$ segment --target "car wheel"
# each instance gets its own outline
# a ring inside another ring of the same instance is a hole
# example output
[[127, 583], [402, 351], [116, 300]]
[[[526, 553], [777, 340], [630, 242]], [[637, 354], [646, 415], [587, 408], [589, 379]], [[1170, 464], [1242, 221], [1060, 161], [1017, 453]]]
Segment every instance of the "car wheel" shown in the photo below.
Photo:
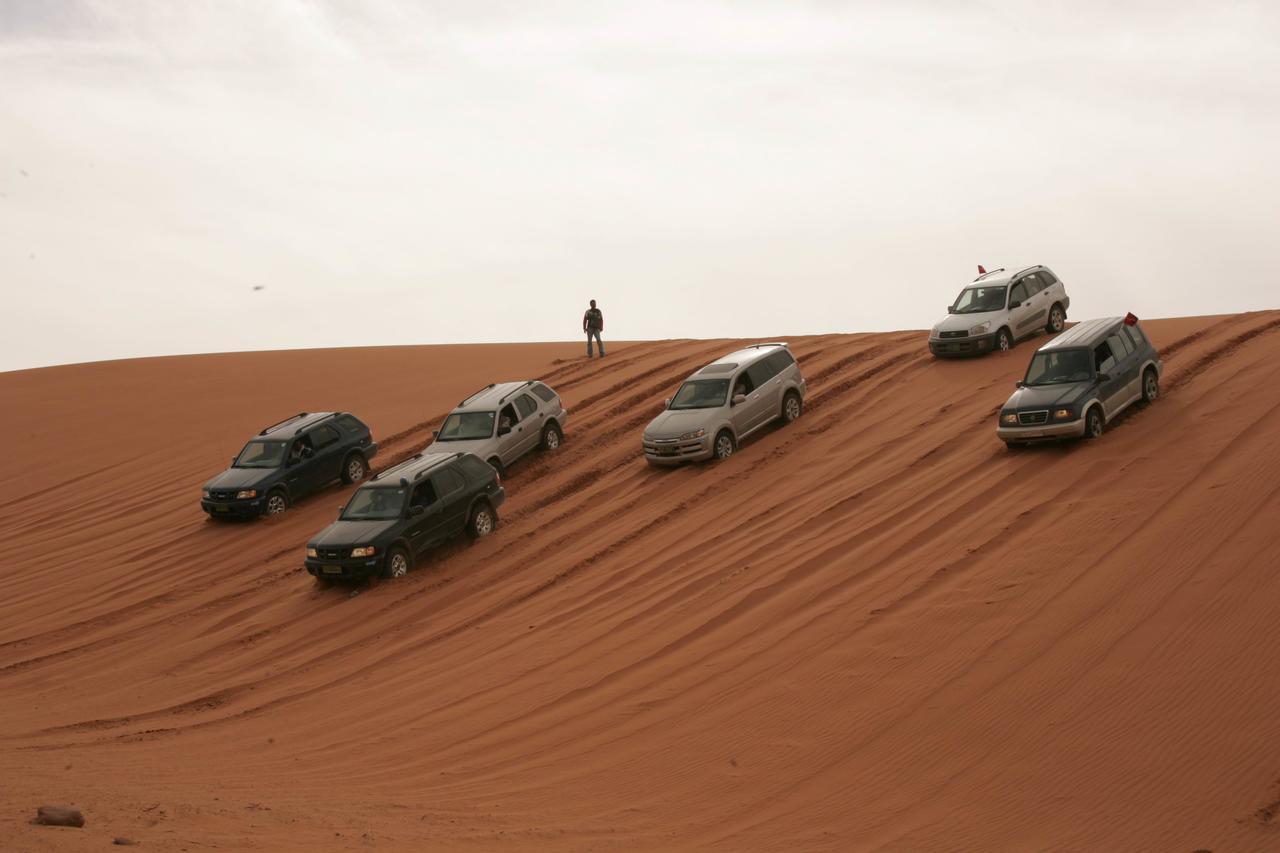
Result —
[[361, 481], [367, 473], [367, 465], [363, 457], [357, 453], [352, 453], [344, 463], [342, 478], [343, 482], [347, 484], [355, 483]]
[[500, 478], [505, 478], [506, 474], [505, 470], [501, 461], [498, 457], [493, 457], [486, 461], [490, 466], [494, 468], [497, 472]]
[[996, 349], [1006, 352], [1012, 349], [1013, 343], [1010, 333], [1007, 329], [1001, 328], [998, 332], [996, 338]]
[[264, 513], [269, 516], [274, 516], [282, 514], [288, 509], [288, 501], [287, 497], [283, 491], [277, 489], [269, 493], [266, 502]]
[[557, 450], [562, 442], [563, 436], [561, 430], [555, 423], [550, 423], [544, 430], [542, 435], [541, 446], [543, 450], [548, 452]]
[[1104, 423], [1102, 414], [1100, 408], [1095, 405], [1089, 409], [1086, 415], [1085, 437], [1091, 439], [1095, 439], [1101, 436], [1104, 430]]
[[409, 568], [409, 557], [403, 548], [395, 547], [388, 552], [381, 576], [385, 579], [396, 579], [405, 576]]
[[785, 397], [782, 406], [782, 417], [784, 424], [790, 424], [800, 417], [802, 413], [802, 403], [798, 394], [794, 392], [789, 392]]
[[471, 515], [468, 525], [468, 533], [474, 539], [479, 539], [491, 534], [496, 526], [497, 520], [496, 514], [487, 501], [477, 505]]
[[1157, 373], [1153, 368], [1148, 368], [1144, 373], [1142, 388], [1142, 398], [1144, 403], [1149, 404], [1155, 400], [1159, 394], [1159, 382]]
[[1061, 306], [1055, 303], [1050, 310], [1046, 330], [1049, 334], [1056, 334], [1061, 332], [1065, 325], [1065, 314]]
[[714, 454], [716, 459], [721, 461], [729, 458], [736, 450], [736, 442], [731, 432], [727, 430], [723, 430], [716, 436], [714, 447]]

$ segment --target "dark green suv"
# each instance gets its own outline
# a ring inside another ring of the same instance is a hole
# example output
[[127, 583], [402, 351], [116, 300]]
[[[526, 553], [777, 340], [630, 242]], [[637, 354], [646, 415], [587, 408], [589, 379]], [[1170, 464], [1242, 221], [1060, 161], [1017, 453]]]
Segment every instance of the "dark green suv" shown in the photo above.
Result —
[[351, 414], [342, 412], [310, 413], [303, 412], [265, 428], [246, 444], [227, 469], [204, 485], [201, 506], [212, 518], [245, 518], [283, 513], [292, 503], [337, 481], [352, 483], [364, 479], [377, 449], [367, 425]]
[[423, 452], [375, 476], [357, 489], [340, 513], [339, 519], [307, 542], [305, 568], [316, 580], [359, 579], [374, 575], [390, 578], [402, 577], [424, 553], [464, 530], [477, 539], [493, 532], [498, 522], [497, 510], [506, 497], [496, 470], [471, 452]]

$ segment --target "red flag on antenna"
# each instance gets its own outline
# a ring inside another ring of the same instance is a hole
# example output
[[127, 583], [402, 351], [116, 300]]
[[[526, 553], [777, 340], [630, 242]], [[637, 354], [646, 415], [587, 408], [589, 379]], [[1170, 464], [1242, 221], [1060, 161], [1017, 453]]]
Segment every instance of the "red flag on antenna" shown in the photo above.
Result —
[[1124, 320], [1124, 324], [1128, 326], [1135, 326], [1138, 321], [1138, 317], [1131, 312], [1126, 314]]
[[978, 267], [978, 271], [979, 275], [983, 275], [987, 273], [983, 265], [979, 264]]

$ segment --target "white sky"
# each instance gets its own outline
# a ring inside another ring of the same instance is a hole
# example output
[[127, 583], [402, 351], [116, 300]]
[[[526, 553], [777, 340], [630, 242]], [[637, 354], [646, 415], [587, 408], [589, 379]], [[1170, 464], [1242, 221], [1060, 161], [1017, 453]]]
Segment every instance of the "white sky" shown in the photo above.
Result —
[[4, 309], [0, 370], [137, 355], [346, 345], [576, 339], [589, 297], [606, 310], [606, 339], [756, 336], [928, 327], [978, 264], [1047, 263], [1068, 283], [1074, 319], [1132, 311], [1151, 317], [1280, 307], [1276, 238], [1280, 210], [1280, 3], [1182, 2], [523, 2], [355, 0], [0, 0], [0, 286]]

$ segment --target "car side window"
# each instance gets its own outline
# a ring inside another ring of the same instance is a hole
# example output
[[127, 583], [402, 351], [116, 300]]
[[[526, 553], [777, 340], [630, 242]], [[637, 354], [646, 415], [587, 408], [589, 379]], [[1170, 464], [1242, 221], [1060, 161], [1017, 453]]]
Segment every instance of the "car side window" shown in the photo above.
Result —
[[336, 421], [343, 431], [354, 434], [364, 431], [364, 426], [360, 421], [353, 416], [344, 414], [338, 417]]
[[1099, 373], [1104, 373], [1109, 371], [1116, 365], [1116, 359], [1107, 341], [1103, 341], [1094, 348], [1095, 371]]
[[731, 396], [744, 395], [748, 395], [755, 390], [755, 385], [747, 371], [744, 370], [739, 374], [734, 383]]
[[773, 364], [773, 370], [775, 374], [780, 373], [788, 367], [795, 363], [795, 360], [787, 350], [781, 349], [769, 357], [769, 361]]
[[550, 402], [555, 398], [556, 394], [547, 386], [541, 383], [537, 383], [532, 386], [533, 393], [546, 402]]
[[327, 425], [322, 425], [311, 432], [310, 435], [314, 449], [318, 452], [340, 440], [340, 435], [335, 429]]
[[1132, 342], [1118, 331], [1106, 339], [1118, 361], [1128, 357], [1133, 351]]
[[1020, 281], [1011, 288], [1009, 298], [1009, 306], [1012, 307], [1015, 302], [1020, 303], [1025, 302], [1028, 297], [1028, 293], [1027, 288], [1023, 281]]
[[537, 408], [537, 404], [531, 397], [526, 394], [522, 394], [515, 402], [522, 419], [527, 418], [535, 412]]
[[291, 465], [297, 464], [314, 454], [311, 435], [308, 434], [298, 438], [293, 442], [290, 447], [288, 464]]
[[436, 493], [429, 478], [416, 485], [411, 494], [410, 502], [410, 506], [421, 506], [425, 507], [429, 506], [437, 500]]
[[761, 387], [776, 375], [777, 370], [773, 365], [770, 358], [766, 357], [751, 365], [747, 370], [747, 374], [756, 388]]
[[494, 473], [494, 469], [479, 458], [472, 456], [464, 456], [458, 462], [459, 466], [473, 479], [482, 481], [491, 478]]
[[500, 410], [498, 422], [500, 431], [504, 426], [513, 429], [520, 419], [516, 412], [514, 405], [509, 403]]
[[1035, 295], [1044, 289], [1045, 285], [1037, 273], [1032, 273], [1023, 278], [1022, 283], [1026, 286], [1028, 295]]
[[1058, 283], [1058, 281], [1052, 273], [1046, 270], [1041, 270], [1038, 274], [1046, 288]]
[[435, 486], [437, 494], [442, 498], [448, 498], [458, 491], [465, 487], [465, 480], [459, 473], [451, 469], [446, 469], [432, 474], [431, 479]]
[[1141, 329], [1136, 326], [1124, 326], [1123, 331], [1130, 339], [1136, 350], [1143, 350], [1147, 346], [1147, 342]]

